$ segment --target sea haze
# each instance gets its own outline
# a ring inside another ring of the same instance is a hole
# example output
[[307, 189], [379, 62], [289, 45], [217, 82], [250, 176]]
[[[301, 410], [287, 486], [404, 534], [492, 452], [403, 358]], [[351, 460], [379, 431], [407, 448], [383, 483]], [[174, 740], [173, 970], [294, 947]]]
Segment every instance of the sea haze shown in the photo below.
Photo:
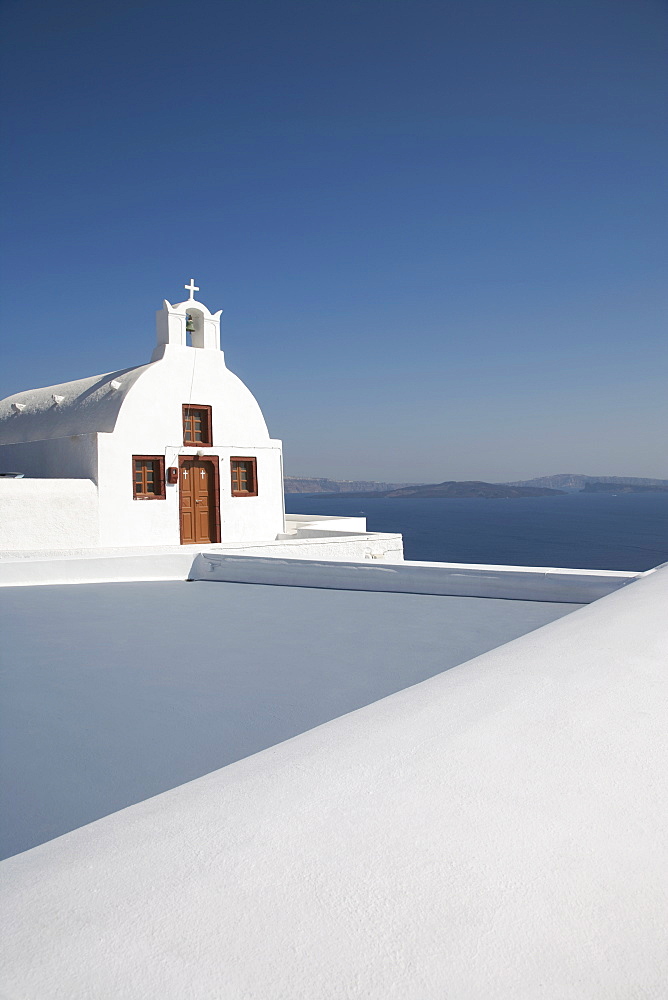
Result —
[[289, 513], [354, 515], [365, 513], [369, 531], [402, 532], [406, 559], [420, 560], [644, 571], [668, 560], [668, 493], [607, 495], [572, 493], [561, 496], [505, 499], [377, 498], [339, 498], [335, 495], [288, 494], [285, 507]]

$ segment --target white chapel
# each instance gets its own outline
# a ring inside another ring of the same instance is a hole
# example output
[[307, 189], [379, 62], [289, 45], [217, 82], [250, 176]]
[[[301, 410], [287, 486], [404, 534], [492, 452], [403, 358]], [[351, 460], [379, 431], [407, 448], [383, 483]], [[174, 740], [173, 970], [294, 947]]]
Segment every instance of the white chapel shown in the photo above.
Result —
[[157, 315], [157, 344], [149, 364], [17, 394], [0, 401], [0, 471], [5, 479], [15, 473], [35, 481], [30, 489], [22, 483], [21, 538], [0, 539], [9, 548], [173, 545], [274, 538], [284, 531], [282, 458], [281, 441], [270, 438], [260, 407], [247, 387], [227, 367], [220, 346], [220, 311], [213, 313], [193, 295], [199, 290], [191, 278], [188, 299], [173, 306], [167, 300]]

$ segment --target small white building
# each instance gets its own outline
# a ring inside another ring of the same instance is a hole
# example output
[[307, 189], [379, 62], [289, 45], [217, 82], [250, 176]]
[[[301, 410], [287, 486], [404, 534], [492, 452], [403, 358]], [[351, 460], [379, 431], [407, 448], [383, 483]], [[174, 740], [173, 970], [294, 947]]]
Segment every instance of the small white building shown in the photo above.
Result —
[[[189, 299], [172, 306], [167, 300], [157, 315], [157, 345], [149, 364], [54, 386], [18, 393], [0, 402], [0, 472], [4, 473], [3, 492], [5, 532], [15, 525], [15, 537], [0, 539], [0, 548], [39, 548], [155, 546], [274, 539], [284, 531], [284, 516], [281, 441], [270, 438], [260, 407], [247, 387], [227, 367], [220, 346], [220, 312], [213, 313], [193, 296], [198, 289], [191, 279]], [[24, 475], [25, 480], [6, 480], [12, 471]]]

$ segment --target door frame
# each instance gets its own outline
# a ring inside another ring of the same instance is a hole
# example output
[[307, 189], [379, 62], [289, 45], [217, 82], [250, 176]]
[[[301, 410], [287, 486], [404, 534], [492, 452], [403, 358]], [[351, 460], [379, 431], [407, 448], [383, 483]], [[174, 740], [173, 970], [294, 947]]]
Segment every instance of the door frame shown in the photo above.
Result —
[[181, 503], [181, 476], [179, 476], [179, 501], [178, 508], [180, 544], [212, 544], [221, 542], [220, 482], [219, 467], [219, 457], [215, 455], [200, 456], [196, 454], [178, 456], [178, 466], [180, 471], [186, 462], [207, 462], [211, 465], [213, 473], [213, 519], [212, 523], [214, 536], [209, 543], [183, 543], [182, 538]]

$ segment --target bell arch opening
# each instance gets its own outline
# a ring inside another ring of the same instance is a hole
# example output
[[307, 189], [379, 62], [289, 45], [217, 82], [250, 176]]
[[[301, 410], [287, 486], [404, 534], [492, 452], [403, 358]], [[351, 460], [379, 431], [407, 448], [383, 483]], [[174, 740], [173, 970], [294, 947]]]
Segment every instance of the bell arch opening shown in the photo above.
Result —
[[186, 325], [185, 329], [186, 335], [186, 346], [189, 346], [200, 349], [204, 347], [204, 314], [198, 309], [188, 307], [186, 315]]

